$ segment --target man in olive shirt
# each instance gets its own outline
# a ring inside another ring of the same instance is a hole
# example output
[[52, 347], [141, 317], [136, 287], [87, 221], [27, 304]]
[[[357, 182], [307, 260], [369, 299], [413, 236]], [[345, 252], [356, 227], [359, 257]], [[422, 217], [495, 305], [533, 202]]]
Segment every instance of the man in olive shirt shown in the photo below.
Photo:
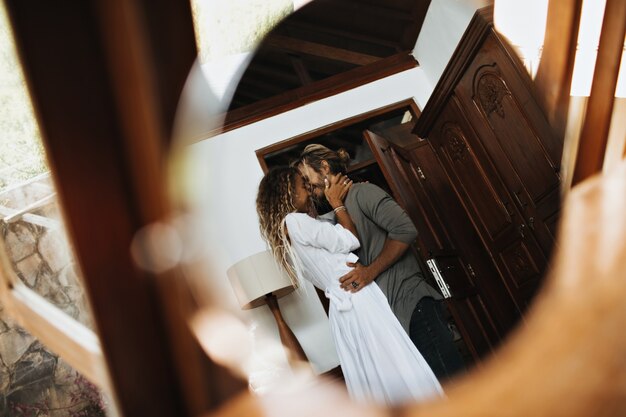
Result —
[[[448, 378], [457, 371], [464, 368], [463, 362], [454, 344], [442, 311], [441, 295], [427, 283], [416, 259], [409, 248], [417, 236], [417, 231], [408, 215], [385, 191], [375, 185], [367, 183], [354, 183], [349, 191], [344, 204], [354, 223], [359, 234], [361, 246], [357, 253], [360, 262], [351, 265], [354, 269], [339, 280], [346, 291], [356, 292], [374, 280], [386, 296], [394, 313], [420, 352], [440, 379]], [[324, 176], [331, 174], [345, 173], [349, 158], [345, 151], [335, 152], [321, 145], [308, 145], [302, 153], [298, 163], [299, 169], [311, 187], [312, 194], [319, 206], [323, 206]], [[334, 213], [330, 211], [319, 218], [334, 221]]]

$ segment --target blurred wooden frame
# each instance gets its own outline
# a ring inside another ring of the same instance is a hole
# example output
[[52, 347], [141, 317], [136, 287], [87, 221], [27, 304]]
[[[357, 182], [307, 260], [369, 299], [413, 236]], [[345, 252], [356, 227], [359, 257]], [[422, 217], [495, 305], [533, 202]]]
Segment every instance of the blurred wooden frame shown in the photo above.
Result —
[[[622, 121], [626, 116], [626, 107], [622, 102], [615, 106], [617, 100], [614, 96], [618, 78], [626, 33], [626, 3], [622, 0], [607, 0], [591, 91], [589, 98], [570, 98], [570, 92], [578, 32], [583, 0], [550, 0], [543, 53], [536, 79], [536, 87], [543, 100], [546, 113], [557, 135], [565, 139], [562, 172], [564, 179], [563, 195], [572, 187], [591, 176], [602, 172], [605, 160], [616, 161], [624, 157], [626, 150], [626, 139]], [[608, 147], [610, 134], [613, 139]]]
[[98, 0], [86, 2], [81, 0], [42, 3], [35, 0], [5, 0], [19, 56], [37, 117], [69, 239], [79, 266], [99, 336], [66, 317], [11, 276], [2, 277], [3, 296], [11, 314], [44, 343], [102, 388], [111, 389], [121, 415], [158, 417], [198, 415], [221, 404], [224, 399], [246, 387], [246, 383], [230, 375], [206, 356], [187, 325], [195, 306], [180, 270], [158, 274], [138, 269], [131, 256], [130, 247], [136, 233], [146, 226], [165, 219], [172, 211], [167, 192], [167, 154], [180, 94], [197, 55], [190, 4], [184, 1]]

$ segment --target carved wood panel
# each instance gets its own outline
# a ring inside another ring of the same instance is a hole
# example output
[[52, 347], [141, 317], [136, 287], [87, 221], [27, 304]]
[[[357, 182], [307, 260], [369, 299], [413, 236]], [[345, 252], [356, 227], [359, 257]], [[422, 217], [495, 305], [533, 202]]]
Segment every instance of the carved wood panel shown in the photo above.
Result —
[[[510, 295], [521, 312], [533, 294], [546, 264], [546, 258], [535, 240], [530, 227], [526, 222], [519, 208], [511, 202], [514, 197], [501, 178], [484, 149], [481, 141], [463, 113], [457, 99], [453, 96], [449, 101], [432, 130], [430, 139], [440, 153], [442, 164], [447, 172], [466, 211], [480, 235], [484, 245], [495, 260], [497, 267]], [[495, 114], [498, 110], [496, 106], [492, 106]], [[501, 117], [498, 113], [493, 117]]]
[[[507, 211], [508, 201], [502, 200], [488, 178], [489, 174], [484, 171], [472, 149], [467, 142], [465, 135], [457, 122], [453, 120], [449, 120], [441, 126], [439, 133], [441, 150], [451, 169], [451, 173], [456, 177], [456, 183], [462, 190], [465, 195], [470, 196], [465, 202], [471, 211], [478, 214], [476, 220], [480, 221], [484, 229], [489, 235], [489, 239], [497, 239], [512, 225], [511, 214]], [[465, 178], [471, 178], [473, 181], [465, 181]]]
[[562, 152], [562, 142], [554, 138], [543, 114], [532, 94], [527, 74], [519, 71], [512, 57], [508, 55], [493, 33], [489, 35], [454, 89], [463, 110], [506, 186], [511, 193], [513, 202], [517, 207], [547, 256], [553, 248], [555, 224], [552, 219], [556, 218], [560, 207], [560, 160]]
[[[472, 352], [478, 357], [489, 352], [491, 348], [495, 347], [521, 316], [507, 289], [481, 240], [431, 146], [427, 142], [419, 143], [418, 137], [406, 138], [412, 133], [407, 129], [403, 132], [395, 128], [385, 132], [385, 136], [393, 137], [403, 144], [411, 143], [411, 138], [416, 145], [409, 149], [393, 146], [383, 137], [372, 132], [365, 132], [379, 163], [384, 166], [389, 180], [395, 182], [399, 200], [406, 204], [405, 208], [418, 228], [418, 244], [423, 261], [432, 257], [437, 260], [443, 276], [449, 285], [452, 296], [447, 303]], [[457, 149], [461, 158], [467, 148], [464, 144]], [[467, 310], [468, 314], [459, 315], [454, 312]], [[405, 137], [396, 137], [404, 133]]]

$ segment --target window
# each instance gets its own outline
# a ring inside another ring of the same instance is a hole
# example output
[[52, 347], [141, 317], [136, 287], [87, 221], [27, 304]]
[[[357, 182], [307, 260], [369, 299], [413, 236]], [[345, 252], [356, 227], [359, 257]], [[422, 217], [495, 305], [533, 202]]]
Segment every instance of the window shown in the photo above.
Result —
[[71, 415], [103, 415], [107, 407], [100, 391], [93, 382], [106, 387], [106, 377], [102, 355], [78, 268], [69, 247], [35, 116], [18, 60], [3, 3], [0, 8], [0, 127], [2, 134], [0, 143], [0, 253], [1, 262], [0, 281], [2, 298], [0, 306], [0, 372], [5, 402], [0, 403], [0, 415], [46, 415], [61, 409]]

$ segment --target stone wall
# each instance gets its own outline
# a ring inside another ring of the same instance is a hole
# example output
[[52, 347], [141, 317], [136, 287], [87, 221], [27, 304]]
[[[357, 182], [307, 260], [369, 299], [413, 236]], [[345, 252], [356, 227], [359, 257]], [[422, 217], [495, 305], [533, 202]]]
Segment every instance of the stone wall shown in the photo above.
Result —
[[[104, 416], [106, 407], [102, 396], [97, 388], [23, 329], [8, 314], [0, 304], [0, 417], [38, 416]], [[59, 216], [56, 204], [52, 202], [31, 212], [18, 220], [7, 223], [0, 221], [0, 237], [4, 240], [7, 254], [15, 274], [30, 288], [72, 317], [93, 329], [91, 317], [79, 276], [79, 271], [73, 260]], [[15, 209], [16, 201], [22, 206], [41, 197], [35, 192], [22, 189], [3, 195], [0, 204], [6, 210]]]

